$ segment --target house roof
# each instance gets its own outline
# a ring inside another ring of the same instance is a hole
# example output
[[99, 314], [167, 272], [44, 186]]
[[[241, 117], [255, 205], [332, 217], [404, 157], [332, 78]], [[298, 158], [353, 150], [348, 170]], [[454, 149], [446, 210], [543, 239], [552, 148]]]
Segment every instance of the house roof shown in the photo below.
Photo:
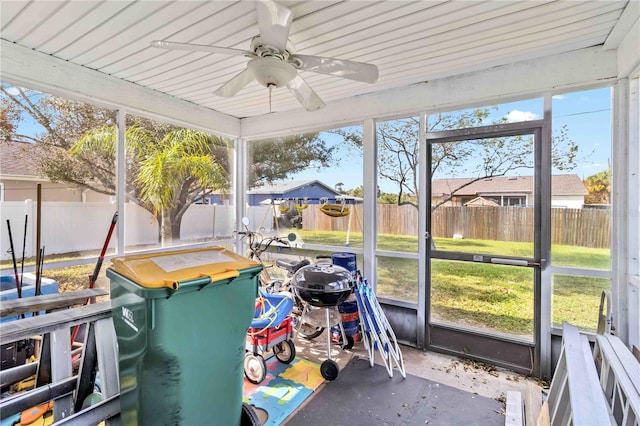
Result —
[[0, 175], [6, 178], [7, 176], [18, 177], [27, 177], [32, 178], [41, 176], [38, 172], [38, 166], [32, 155], [30, 155], [34, 148], [34, 144], [27, 142], [0, 140]]
[[[532, 194], [534, 191], [534, 176], [501, 176], [497, 177], [487, 178], [474, 181], [470, 178], [435, 179], [432, 183], [432, 197], [440, 197], [453, 193], [458, 196], [472, 196], [496, 194]], [[575, 174], [552, 175], [552, 195], [587, 195], [588, 191], [580, 178]]]
[[493, 201], [480, 196], [464, 204], [464, 206], [469, 207], [476, 207], [480, 206], [483, 207], [488, 206], [495, 207], [499, 207], [501, 206], [497, 203]]
[[280, 181], [277, 181], [254, 188], [248, 191], [248, 194], [256, 195], [261, 194], [269, 194], [278, 195], [287, 193], [297, 189], [303, 189], [308, 186], [315, 185], [321, 186], [334, 193], [337, 195], [338, 192], [324, 183], [318, 180], [284, 180]]

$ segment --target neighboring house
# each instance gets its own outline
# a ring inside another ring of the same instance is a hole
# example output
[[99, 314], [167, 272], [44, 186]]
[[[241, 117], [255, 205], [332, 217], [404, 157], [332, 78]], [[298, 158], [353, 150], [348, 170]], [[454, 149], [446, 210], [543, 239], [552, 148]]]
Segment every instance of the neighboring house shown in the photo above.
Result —
[[321, 198], [334, 199], [341, 194], [329, 186], [317, 180], [292, 180], [288, 181], [279, 181], [253, 188], [247, 192], [248, 201], [249, 206], [255, 206], [272, 200], [287, 199], [298, 199], [302, 203], [306, 200], [306, 204], [318, 204]]
[[[340, 196], [340, 193], [329, 186], [317, 180], [283, 180], [255, 187], [247, 192], [247, 205], [254, 206], [269, 204], [272, 200], [278, 204], [283, 200], [293, 200], [298, 199], [300, 203], [313, 204], [318, 204], [321, 198], [327, 198], [331, 202], [335, 202], [335, 198]], [[205, 197], [204, 204], [225, 204], [225, 199], [218, 192]]]
[[111, 197], [73, 185], [62, 183], [53, 183], [47, 178], [40, 175], [34, 153], [36, 148], [35, 144], [27, 142], [0, 140], [0, 201], [20, 201], [37, 199], [37, 185], [41, 183], [41, 201], [46, 202], [54, 201], [67, 202], [101, 202], [108, 201]]
[[[448, 201], [443, 205], [450, 206], [526, 206], [534, 204], [534, 192], [535, 185], [533, 176], [503, 176], [480, 179], [474, 182], [469, 178], [436, 179], [432, 183], [432, 205], [439, 203], [453, 193], [452, 199]], [[581, 179], [575, 174], [552, 175], [552, 207], [582, 208], [584, 203], [584, 197], [588, 192]]]

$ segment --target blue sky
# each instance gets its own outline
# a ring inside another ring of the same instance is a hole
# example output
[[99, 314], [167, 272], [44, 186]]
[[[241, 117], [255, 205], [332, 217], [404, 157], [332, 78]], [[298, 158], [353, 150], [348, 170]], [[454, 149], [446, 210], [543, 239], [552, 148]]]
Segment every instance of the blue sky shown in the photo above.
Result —
[[[607, 168], [611, 157], [611, 88], [603, 88], [554, 96], [552, 105], [553, 113], [552, 121], [554, 131], [566, 124], [569, 138], [579, 145], [578, 165], [574, 170], [560, 173], [575, 173], [582, 179]], [[343, 183], [346, 190], [362, 185], [362, 159], [353, 155], [352, 151], [344, 149], [340, 151], [341, 160], [339, 165], [331, 169], [318, 171], [314, 169], [303, 171], [292, 177], [294, 179], [318, 179], [333, 187], [339, 182]], [[543, 100], [539, 98], [500, 105], [488, 121], [506, 116], [510, 121], [534, 120], [542, 119], [543, 111]], [[396, 185], [389, 182], [378, 182], [384, 192], [398, 193]], [[341, 144], [340, 139], [332, 135], [324, 134], [326, 140], [333, 144]]]

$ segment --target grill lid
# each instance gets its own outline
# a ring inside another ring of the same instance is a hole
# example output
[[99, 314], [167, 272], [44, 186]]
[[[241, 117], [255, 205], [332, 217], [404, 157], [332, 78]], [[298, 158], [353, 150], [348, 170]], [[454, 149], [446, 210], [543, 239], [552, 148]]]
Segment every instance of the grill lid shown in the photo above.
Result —
[[298, 270], [294, 275], [292, 279], [292, 284], [295, 289], [322, 293], [349, 292], [353, 289], [353, 278], [351, 272], [340, 266], [324, 263], [306, 266]]

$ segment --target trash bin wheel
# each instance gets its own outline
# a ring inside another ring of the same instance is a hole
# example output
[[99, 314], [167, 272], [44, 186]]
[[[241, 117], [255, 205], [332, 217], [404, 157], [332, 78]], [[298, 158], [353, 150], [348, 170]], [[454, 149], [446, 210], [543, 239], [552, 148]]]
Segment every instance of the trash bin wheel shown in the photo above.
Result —
[[266, 363], [264, 359], [261, 355], [249, 352], [245, 354], [244, 365], [244, 372], [246, 377], [250, 382], [254, 384], [258, 384], [262, 382], [266, 377], [267, 372]]
[[342, 340], [342, 338], [340, 338], [340, 345], [343, 350], [348, 350], [353, 348], [355, 342], [352, 336], [348, 335], [346, 335], [346, 341], [347, 339], [346, 345]]
[[260, 426], [261, 424], [257, 414], [252, 406], [244, 402], [243, 401], [241, 415], [240, 426]]
[[338, 364], [334, 361], [330, 359], [323, 361], [320, 367], [320, 371], [323, 378], [327, 380], [331, 381], [336, 379], [339, 373], [339, 369]]
[[289, 340], [284, 340], [276, 345], [273, 349], [276, 357], [280, 362], [287, 364], [291, 363], [295, 359], [296, 353], [296, 349], [293, 341]]

